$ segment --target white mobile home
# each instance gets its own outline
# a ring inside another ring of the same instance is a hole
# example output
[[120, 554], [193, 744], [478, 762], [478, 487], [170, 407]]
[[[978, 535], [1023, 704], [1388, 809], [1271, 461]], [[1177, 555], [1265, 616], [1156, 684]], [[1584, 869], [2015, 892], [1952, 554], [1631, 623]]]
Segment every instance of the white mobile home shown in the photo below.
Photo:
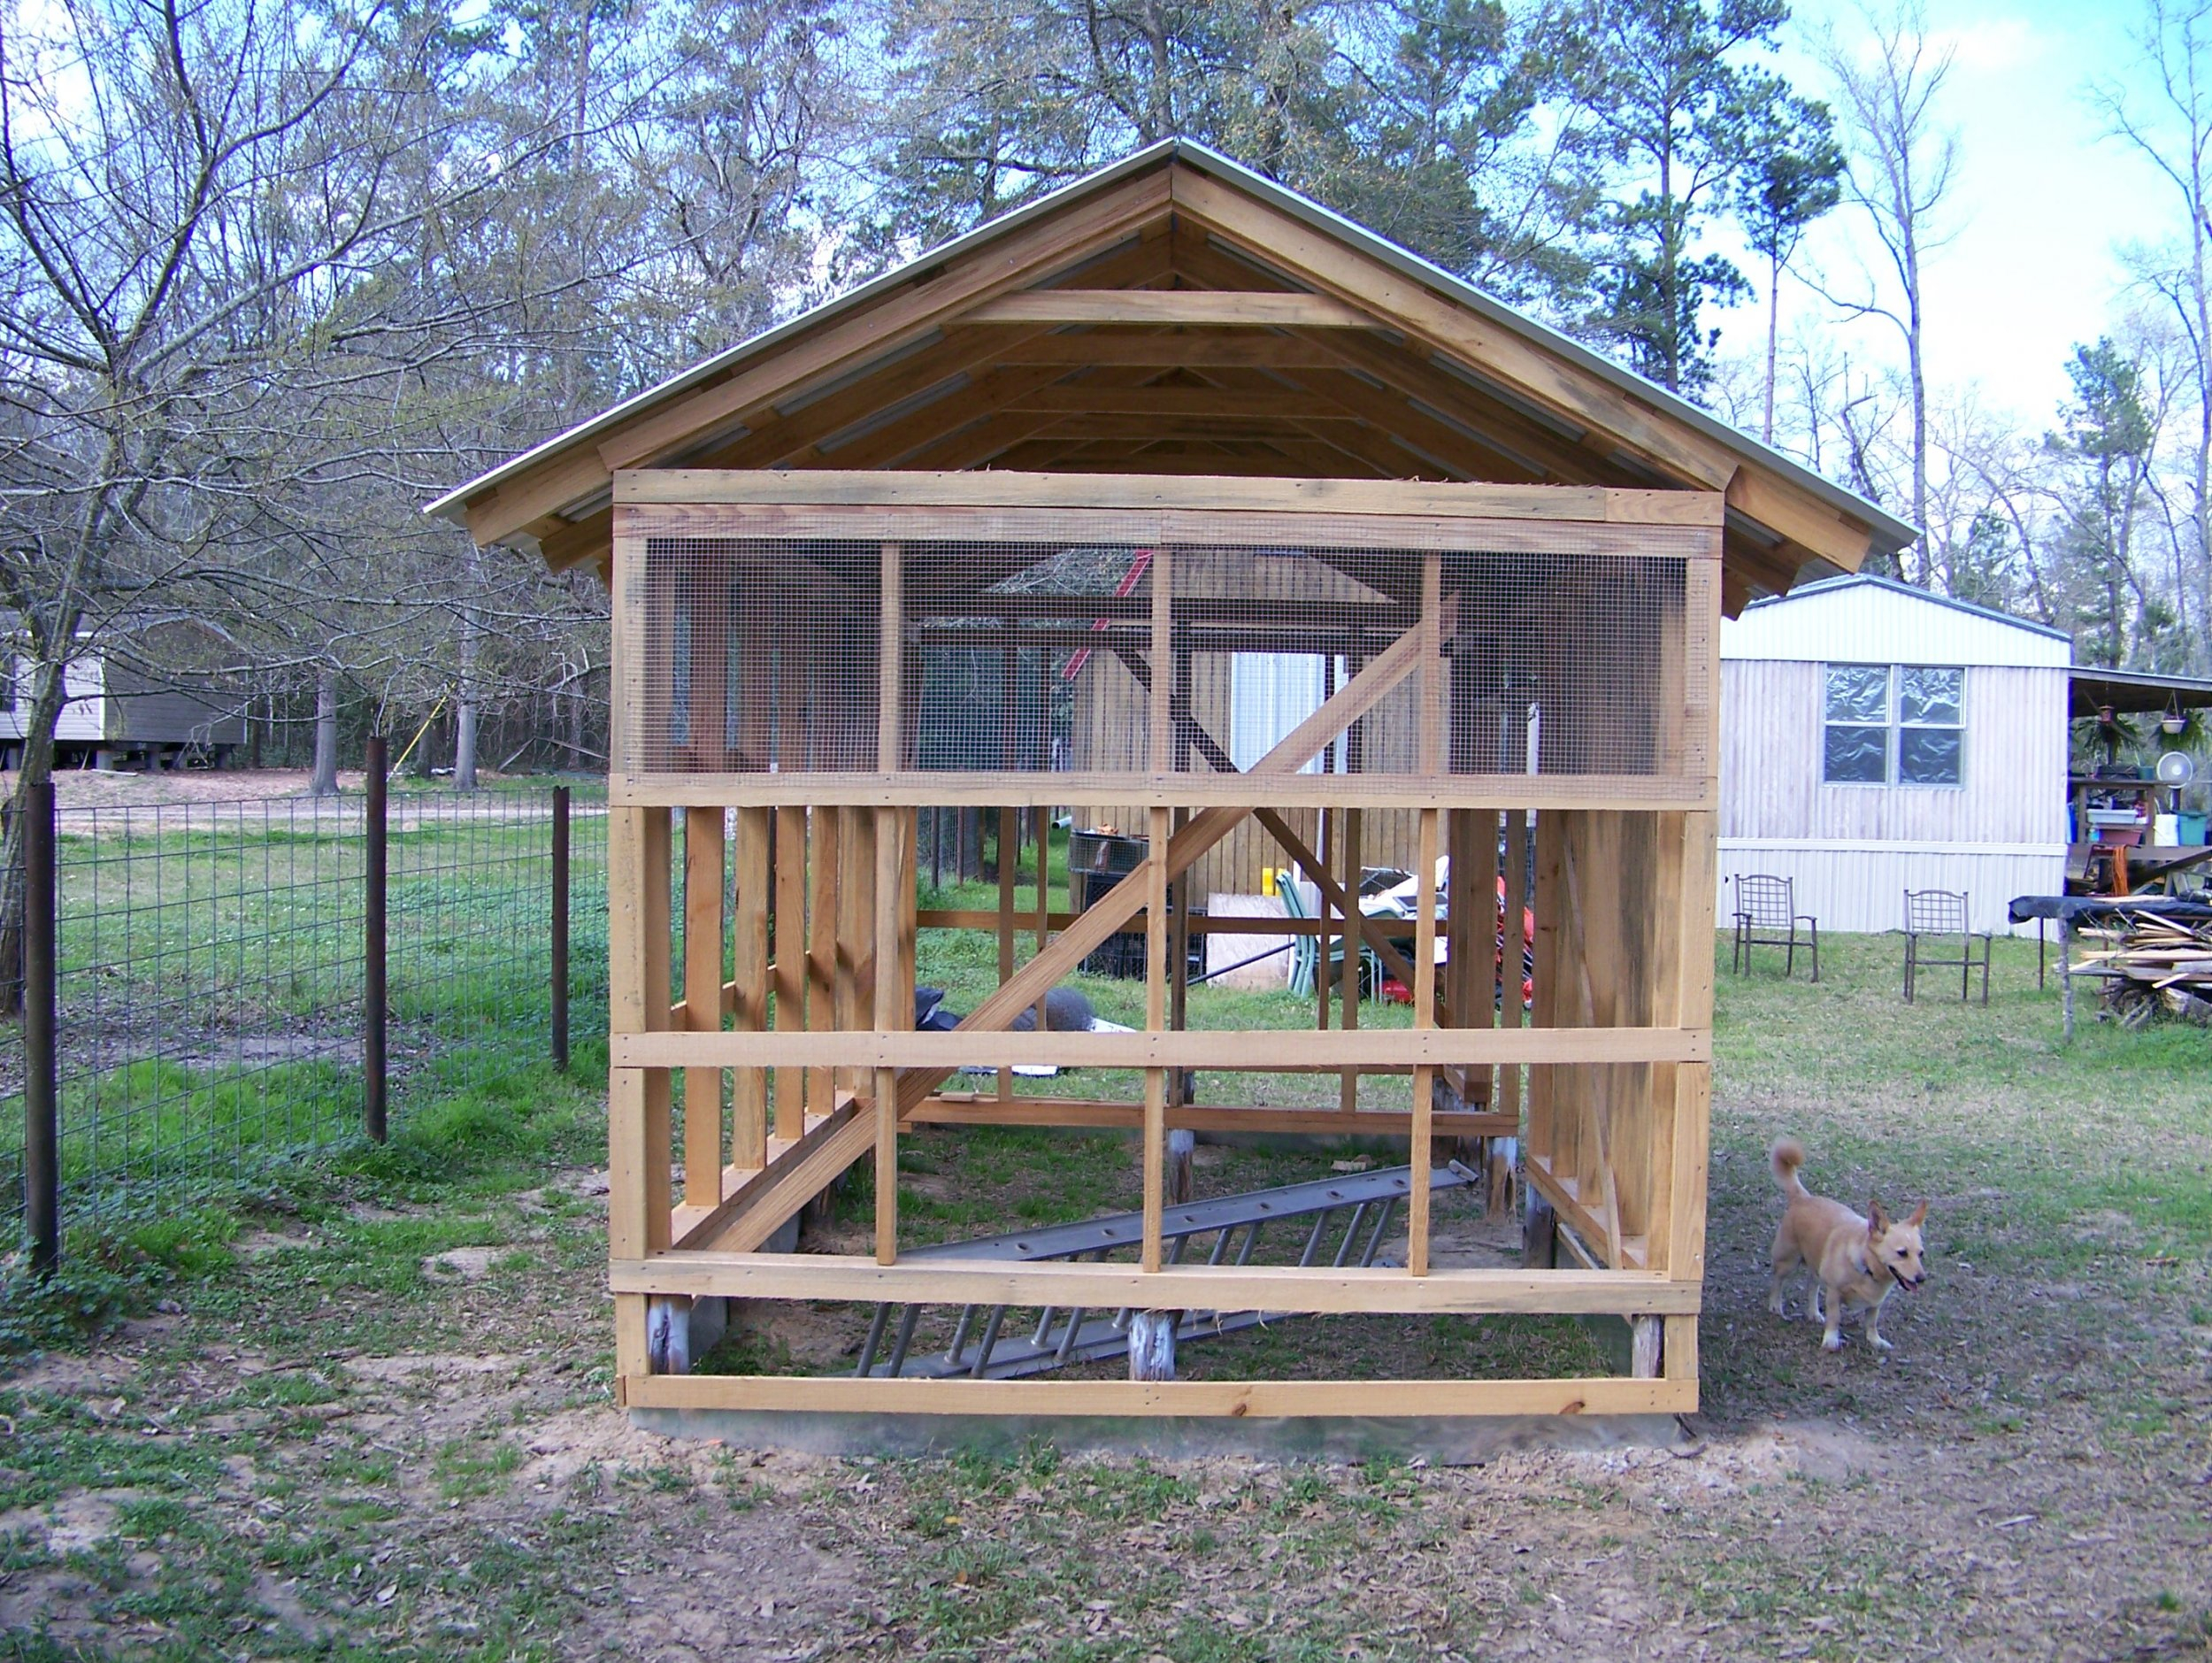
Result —
[[[167, 766], [188, 760], [221, 766], [247, 735], [238, 697], [179, 666], [205, 654], [205, 627], [186, 619], [147, 625], [97, 648], [90, 643], [65, 666], [65, 701], [56, 728], [57, 759], [64, 765]], [[30, 667], [23, 658], [10, 653], [0, 678], [0, 767], [16, 767], [33, 688]]]
[[2062, 892], [2066, 858], [2067, 713], [2070, 643], [2064, 633], [1877, 577], [1855, 575], [1813, 584], [1751, 605], [1721, 627], [1723, 673], [1720, 861], [1723, 918], [1728, 915], [1732, 874], [1764, 872], [1795, 879], [1798, 910], [1816, 915], [1823, 930], [1878, 931], [1901, 928], [1904, 889], [1939, 888], [1970, 893], [1975, 929], [2007, 929], [2006, 905], [2016, 894]]

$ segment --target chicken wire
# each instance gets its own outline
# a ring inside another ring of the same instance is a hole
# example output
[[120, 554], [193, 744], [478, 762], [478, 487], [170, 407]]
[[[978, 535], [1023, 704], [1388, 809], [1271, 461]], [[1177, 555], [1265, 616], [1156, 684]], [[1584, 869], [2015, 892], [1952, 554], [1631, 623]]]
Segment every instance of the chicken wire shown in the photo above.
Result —
[[[1180, 545], [919, 540], [900, 545], [900, 755], [879, 758], [883, 544], [861, 539], [649, 537], [618, 624], [624, 728], [618, 773], [839, 772], [1153, 774], [1154, 675], [1165, 676], [1174, 727], [1164, 749], [1170, 771], [1204, 774], [1268, 768], [1390, 776], [1504, 774], [1678, 777], [1691, 767], [1696, 716], [1712, 703], [1705, 655], [1689, 651], [1686, 558], [1603, 553]], [[1276, 752], [1333, 696], [1418, 627], [1432, 558], [1440, 594], [1440, 664], [1411, 666], [1341, 732], [1304, 731], [1294, 755]], [[1153, 589], [1169, 573], [1169, 659], [1154, 665]]]

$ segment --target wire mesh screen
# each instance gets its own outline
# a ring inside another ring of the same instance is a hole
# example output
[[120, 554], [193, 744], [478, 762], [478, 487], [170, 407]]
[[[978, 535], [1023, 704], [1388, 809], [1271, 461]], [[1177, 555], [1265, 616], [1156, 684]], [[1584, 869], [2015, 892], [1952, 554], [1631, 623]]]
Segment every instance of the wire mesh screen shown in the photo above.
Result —
[[[1688, 650], [1686, 557], [1599, 553], [1064, 543], [919, 540], [898, 543], [900, 756], [877, 758], [885, 545], [878, 540], [655, 538], [626, 581], [620, 627], [628, 730], [618, 766], [628, 774], [769, 770], [1152, 773], [1155, 674], [1169, 681], [1169, 767], [1195, 773], [1267, 770], [1403, 775], [1455, 773], [1673, 776], [1684, 771], [1689, 711], [1710, 706], [1704, 655]], [[1154, 589], [1169, 574], [1169, 662], [1155, 666]], [[1427, 665], [1413, 643], [1432, 589], [1440, 659]], [[1355, 682], [1357, 710], [1335, 724], [1310, 719]]]
[[[61, 1218], [71, 1226], [114, 1209], [150, 1205], [199, 1185], [251, 1180], [311, 1151], [357, 1139], [363, 1125], [368, 826], [362, 796], [62, 807], [58, 816], [58, 1084]], [[552, 792], [535, 788], [457, 797], [395, 791], [388, 814], [388, 1077], [393, 1119], [548, 1055]], [[571, 816], [570, 1001], [574, 1032], [603, 1029], [607, 981], [603, 806], [579, 803]], [[22, 1207], [25, 1059], [20, 1020], [0, 1021], [0, 1221], [19, 1220]]]
[[619, 652], [617, 766], [632, 774], [873, 770], [877, 766], [881, 548], [878, 542], [655, 537], [648, 541], [640, 569], [626, 574], [618, 619]]
[[907, 614], [921, 674], [909, 707], [909, 765], [924, 770], [1142, 771], [1148, 766], [1148, 701], [1153, 550], [1122, 546], [934, 544], [915, 550]]

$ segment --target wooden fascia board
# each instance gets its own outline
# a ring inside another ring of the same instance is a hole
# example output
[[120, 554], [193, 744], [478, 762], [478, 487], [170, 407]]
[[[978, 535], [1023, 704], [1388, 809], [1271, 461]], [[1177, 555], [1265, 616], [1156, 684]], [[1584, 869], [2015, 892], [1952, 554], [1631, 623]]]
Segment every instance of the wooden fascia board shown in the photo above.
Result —
[[1602, 430], [1625, 447], [1708, 489], [1724, 489], [1738, 467], [1738, 458], [1725, 447], [1595, 378], [1575, 366], [1328, 235], [1228, 185], [1188, 169], [1173, 169], [1171, 174], [1174, 206], [1244, 249], [1349, 304], [1364, 308], [1382, 322], [1498, 377], [1522, 394], [1582, 426]]
[[1800, 557], [1793, 560], [1777, 591], [1786, 591], [1807, 553], [1825, 559], [1849, 573], [1857, 571], [1871, 549], [1871, 528], [1822, 503], [1800, 488], [1773, 473], [1747, 464], [1739, 467], [1725, 490], [1727, 505], [1800, 549]]

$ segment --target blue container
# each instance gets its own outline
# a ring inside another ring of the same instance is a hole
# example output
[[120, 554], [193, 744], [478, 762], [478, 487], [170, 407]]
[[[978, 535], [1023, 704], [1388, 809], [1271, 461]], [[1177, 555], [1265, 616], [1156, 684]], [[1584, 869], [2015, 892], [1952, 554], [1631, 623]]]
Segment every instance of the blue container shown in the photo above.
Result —
[[2203, 846], [2207, 842], [2208, 820], [2209, 817], [2206, 813], [2183, 812], [2177, 816], [2179, 841], [2185, 845]]

